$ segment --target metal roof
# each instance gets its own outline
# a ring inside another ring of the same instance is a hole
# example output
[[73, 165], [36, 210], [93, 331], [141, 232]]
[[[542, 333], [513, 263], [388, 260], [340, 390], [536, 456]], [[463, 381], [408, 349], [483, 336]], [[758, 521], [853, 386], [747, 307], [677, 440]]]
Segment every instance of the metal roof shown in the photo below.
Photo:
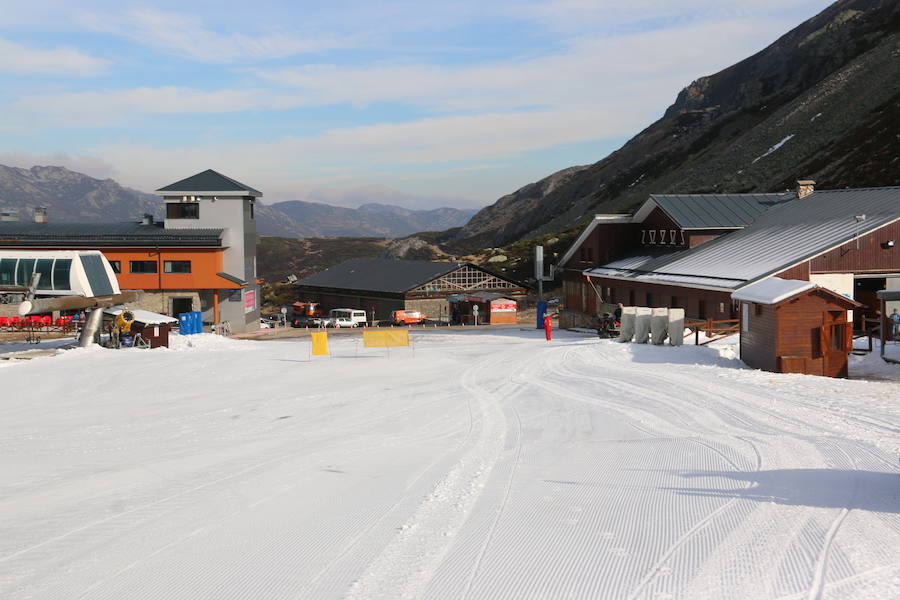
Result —
[[221, 193], [237, 193], [241, 195], [262, 196], [262, 193], [255, 189], [211, 169], [204, 171], [156, 190], [157, 192], [174, 194], [185, 193], [202, 193], [206, 194]]
[[135, 222], [119, 223], [40, 223], [11, 221], [13, 222], [0, 222], [0, 246], [101, 246], [105, 247], [134, 245], [141, 246], [221, 246], [223, 229], [165, 229], [161, 222], [147, 225]]
[[860, 236], [900, 219], [900, 187], [873, 188], [817, 191], [804, 198], [778, 205], [761, 214], [754, 223], [745, 228], [692, 248], [640, 262], [615, 261], [601, 267], [620, 272], [622, 276], [645, 279], [647, 274], [659, 283], [675, 282], [684, 277], [726, 280], [737, 282], [732, 288], [773, 275], [851, 241]]
[[796, 198], [796, 192], [787, 192], [783, 193], [749, 194], [685, 194], [677, 195], [651, 194], [649, 198], [683, 229], [702, 229], [739, 228], [747, 226], [762, 214], [773, 207]]
[[466, 265], [468, 263], [356, 258], [351, 259], [299, 281], [295, 285], [302, 286], [396, 293], [403, 293]]

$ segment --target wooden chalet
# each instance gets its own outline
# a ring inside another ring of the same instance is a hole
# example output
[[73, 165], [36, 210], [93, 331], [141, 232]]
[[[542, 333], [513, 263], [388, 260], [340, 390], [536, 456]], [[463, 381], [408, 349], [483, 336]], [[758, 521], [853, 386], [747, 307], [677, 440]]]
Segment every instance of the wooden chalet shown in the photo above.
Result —
[[746, 285], [772, 277], [809, 281], [859, 301], [864, 306], [853, 313], [857, 318], [874, 315], [877, 306], [875, 292], [881, 289], [900, 289], [900, 251], [894, 244], [900, 237], [900, 187], [835, 190], [815, 190], [812, 181], [801, 181], [795, 192], [776, 194], [651, 195], [634, 213], [626, 215], [597, 215], [562, 257], [556, 271], [562, 274], [565, 302], [560, 325], [567, 327], [593, 323], [597, 314], [610, 310], [615, 304], [683, 308], [688, 319], [738, 319], [738, 306], [730, 295]]
[[778, 373], [797, 373], [835, 377], [848, 377], [848, 355], [852, 348], [853, 325], [848, 320], [848, 311], [861, 306], [857, 302], [811, 282], [799, 280], [784, 280], [777, 277], [772, 277], [744, 287], [731, 295], [740, 305], [740, 359], [751, 367]]

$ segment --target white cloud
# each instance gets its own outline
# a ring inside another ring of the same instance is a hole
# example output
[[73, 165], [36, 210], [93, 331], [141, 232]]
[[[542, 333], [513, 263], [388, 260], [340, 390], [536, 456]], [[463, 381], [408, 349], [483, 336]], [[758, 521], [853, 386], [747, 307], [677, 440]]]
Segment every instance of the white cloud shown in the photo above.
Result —
[[186, 14], [149, 9], [135, 9], [118, 16], [103, 18], [95, 16], [84, 18], [83, 22], [96, 29], [123, 37], [140, 44], [153, 47], [161, 51], [204, 63], [248, 63], [346, 47], [352, 43], [352, 38], [333, 35], [302, 36], [282, 31], [221, 33], [206, 26], [202, 20]]
[[77, 49], [64, 47], [46, 50], [30, 47], [0, 38], [0, 73], [52, 75], [79, 77], [97, 75], [105, 71], [110, 61], [91, 56]]

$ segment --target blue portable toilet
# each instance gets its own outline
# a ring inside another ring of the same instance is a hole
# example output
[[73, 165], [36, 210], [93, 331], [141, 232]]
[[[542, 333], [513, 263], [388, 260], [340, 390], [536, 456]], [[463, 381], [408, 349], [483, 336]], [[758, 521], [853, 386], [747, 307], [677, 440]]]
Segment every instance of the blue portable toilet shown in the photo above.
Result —
[[193, 318], [193, 326], [194, 324], [193, 333], [198, 334], [204, 333], [203, 332], [202, 312], [198, 311], [194, 311], [192, 314]]
[[540, 301], [537, 303], [536, 322], [536, 328], [541, 330], [544, 326], [543, 322], [547, 307], [547, 301]]
[[181, 313], [178, 315], [179, 327], [179, 331], [181, 335], [191, 335], [191, 326], [190, 313]]

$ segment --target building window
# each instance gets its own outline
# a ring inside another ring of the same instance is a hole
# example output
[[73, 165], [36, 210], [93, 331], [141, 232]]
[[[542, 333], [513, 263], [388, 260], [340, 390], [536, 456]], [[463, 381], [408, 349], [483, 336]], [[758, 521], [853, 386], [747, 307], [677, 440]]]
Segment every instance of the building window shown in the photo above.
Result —
[[719, 305], [719, 313], [725, 314], [725, 304], [724, 302], [720, 302]]
[[149, 261], [130, 261], [130, 273], [135, 274], [153, 274], [157, 273], [157, 262], [151, 260]]
[[681, 306], [679, 297], [675, 296], [671, 296], [671, 307], [674, 308], [680, 308]]
[[187, 260], [170, 261], [164, 261], [164, 273], [174, 273], [178, 274], [191, 273], [191, 261]]
[[629, 306], [635, 306], [635, 294], [634, 290], [629, 290], [628, 296], [629, 300]]
[[118, 274], [121, 273], [121, 261], [116, 260], [114, 261], [109, 261], [109, 262], [114, 273]]
[[755, 316], [761, 316], [762, 314], [762, 305], [760, 304], [754, 304], [755, 311]]
[[646, 303], [647, 307], [653, 307], [653, 302], [654, 302], [652, 293], [648, 292], [645, 294], [646, 298]]
[[166, 203], [166, 219], [199, 219], [199, 203]]
[[249, 217], [252, 221], [254, 218], [254, 210], [255, 202], [251, 201], [249, 204]]

